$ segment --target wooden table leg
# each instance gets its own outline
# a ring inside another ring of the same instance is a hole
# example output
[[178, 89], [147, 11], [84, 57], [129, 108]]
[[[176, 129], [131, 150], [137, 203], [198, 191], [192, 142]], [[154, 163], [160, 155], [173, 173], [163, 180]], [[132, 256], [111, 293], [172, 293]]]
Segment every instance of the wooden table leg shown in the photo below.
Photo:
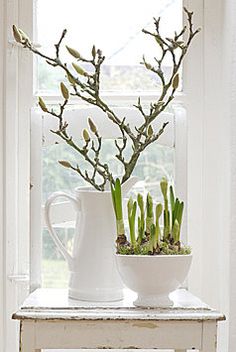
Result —
[[217, 346], [217, 322], [211, 321], [206, 321], [204, 322], [203, 323], [203, 336], [202, 347], [201, 352], [216, 352]]
[[38, 349], [35, 349], [35, 340], [34, 327], [32, 323], [22, 321], [20, 325], [20, 352], [39, 352], [42, 350]]

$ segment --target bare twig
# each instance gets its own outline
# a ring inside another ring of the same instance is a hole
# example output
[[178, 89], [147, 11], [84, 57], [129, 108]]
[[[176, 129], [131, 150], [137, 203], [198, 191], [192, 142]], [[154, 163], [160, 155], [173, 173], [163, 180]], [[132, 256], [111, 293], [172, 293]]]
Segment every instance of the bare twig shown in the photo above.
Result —
[[[143, 117], [142, 123], [133, 130], [129, 125], [125, 118], [120, 118], [106, 102], [102, 98], [100, 94], [100, 84], [101, 68], [105, 58], [100, 49], [93, 47], [91, 53], [93, 58], [84, 58], [77, 50], [67, 47], [70, 54], [78, 61], [90, 65], [92, 69], [87, 72], [81, 67], [77, 63], [73, 63], [71, 67], [61, 61], [60, 54], [60, 50], [62, 42], [66, 34], [66, 30], [63, 31], [55, 47], [55, 57], [50, 57], [34, 47], [28, 37], [14, 26], [13, 31], [16, 41], [33, 53], [43, 58], [50, 66], [59, 67], [64, 71], [73, 91], [69, 93], [68, 89], [64, 87], [62, 93], [64, 100], [63, 104], [59, 104], [59, 111], [49, 110], [41, 98], [39, 104], [43, 111], [58, 119], [58, 129], [52, 132], [57, 135], [81, 155], [90, 166], [93, 172], [86, 171], [82, 172], [78, 165], [74, 166], [67, 162], [61, 162], [61, 164], [74, 170], [87, 182], [91, 184], [94, 188], [100, 191], [104, 191], [107, 180], [114, 183], [114, 179], [108, 165], [101, 161], [102, 139], [93, 123], [89, 122], [96, 139], [91, 140], [86, 131], [83, 145], [76, 144], [72, 137], [68, 135], [67, 129], [68, 125], [63, 117], [68, 100], [70, 95], [75, 96], [89, 104], [97, 107], [103, 111], [108, 119], [120, 129], [120, 137], [114, 141], [117, 151], [116, 157], [118, 161], [122, 163], [124, 171], [122, 179], [122, 183], [126, 181], [131, 175], [141, 154], [150, 144], [155, 142], [163, 134], [168, 122], [164, 123], [158, 132], [153, 131], [152, 123], [167, 107], [174, 98], [179, 82], [179, 78], [178, 73], [184, 58], [194, 37], [200, 31], [193, 28], [193, 13], [184, 8], [187, 18], [187, 25], [182, 28], [179, 33], [175, 32], [173, 38], [165, 38], [160, 33], [160, 18], [154, 20], [155, 30], [153, 33], [143, 28], [143, 33], [153, 38], [158, 46], [160, 51], [160, 57], [154, 57], [155, 65], [150, 64], [144, 56], [141, 63], [147, 70], [152, 72], [159, 78], [161, 86], [161, 92], [157, 101], [150, 103], [149, 109], [143, 108], [140, 97], [134, 106]], [[163, 69], [164, 61], [168, 54], [172, 59], [172, 66], [170, 75], [167, 77]], [[129, 140], [131, 143], [132, 153], [128, 160], [125, 159], [125, 151], [130, 145]], [[188, 36], [185, 41], [181, 38], [184, 34]]]

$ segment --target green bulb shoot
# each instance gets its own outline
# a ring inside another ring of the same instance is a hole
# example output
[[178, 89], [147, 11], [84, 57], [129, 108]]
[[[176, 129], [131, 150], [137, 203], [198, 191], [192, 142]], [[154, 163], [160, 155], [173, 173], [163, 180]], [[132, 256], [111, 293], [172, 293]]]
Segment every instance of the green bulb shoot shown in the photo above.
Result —
[[128, 213], [128, 218], [130, 234], [130, 240], [133, 247], [137, 246], [136, 245], [135, 228], [135, 222], [137, 206], [137, 202], [135, 201], [134, 203], [132, 197], [130, 197], [127, 205]]
[[116, 220], [117, 236], [126, 234], [125, 233], [123, 217], [122, 202], [122, 199], [121, 184], [119, 179], [117, 177], [114, 187], [111, 183], [111, 191], [113, 206]]
[[150, 235], [151, 229], [151, 225], [152, 225], [154, 221], [153, 206], [153, 200], [150, 194], [151, 193], [148, 193], [146, 203], [146, 232], [147, 236]]

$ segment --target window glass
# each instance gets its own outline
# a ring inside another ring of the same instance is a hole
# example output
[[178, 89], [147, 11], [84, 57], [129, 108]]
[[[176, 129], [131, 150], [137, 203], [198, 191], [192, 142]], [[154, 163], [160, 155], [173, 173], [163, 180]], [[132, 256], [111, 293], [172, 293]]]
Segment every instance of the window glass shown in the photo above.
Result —
[[[174, 180], [174, 149], [169, 147], [159, 145], [155, 142], [142, 154], [134, 173], [142, 181], [138, 182], [133, 192], [137, 194], [138, 192], [147, 193], [149, 190], [154, 197], [154, 201], [162, 201], [162, 199], [158, 185], [161, 179], [165, 175], [169, 180]], [[66, 169], [60, 166], [58, 162], [62, 157], [66, 160], [74, 161], [78, 159], [78, 155], [73, 152], [64, 144], [54, 144], [43, 149], [43, 202], [52, 192], [60, 190], [72, 193], [75, 188], [83, 184], [83, 182], [77, 174]], [[44, 227], [43, 234], [42, 283], [44, 287], [66, 287], [68, 279], [68, 271], [67, 264], [61, 255], [50, 236], [47, 229]], [[69, 250], [73, 247], [74, 223], [70, 221], [64, 221], [55, 225], [55, 229], [64, 244]], [[104, 156], [108, 162], [114, 160], [114, 141], [110, 140], [106, 140], [104, 151]], [[113, 170], [115, 174], [120, 174], [119, 163], [113, 163]]]
[[[137, 2], [124, 0], [114, 1], [105, 0], [93, 1], [67, 0], [66, 2], [54, 0], [37, 0], [36, 13], [37, 31], [36, 41], [41, 45], [40, 50], [49, 55], [55, 57], [54, 44], [57, 43], [64, 28], [68, 29], [67, 34], [61, 49], [62, 60], [70, 65], [73, 59], [64, 48], [64, 44], [76, 49], [85, 57], [90, 57], [91, 49], [94, 44], [101, 49], [106, 57], [101, 74], [101, 87], [104, 92], [122, 95], [122, 94], [135, 93], [139, 94], [147, 92], [158, 94], [160, 82], [155, 75], [147, 71], [140, 63], [144, 54], [147, 61], [155, 64], [154, 57], [159, 57], [158, 44], [150, 37], [141, 32], [143, 28], [154, 31], [153, 17], [161, 17], [160, 31], [165, 37], [172, 36], [175, 30], [180, 30], [182, 26], [182, 0], [148, 0], [144, 2]], [[83, 185], [83, 181], [77, 174], [66, 169], [58, 164], [58, 160], [78, 161], [78, 156], [67, 146], [63, 144], [55, 144], [43, 148], [42, 158], [43, 160], [42, 185], [43, 205], [49, 195], [56, 191], [72, 192], [76, 187]], [[164, 174], [171, 180], [174, 180], [174, 149], [154, 143], [141, 156], [134, 173], [142, 180], [137, 184], [135, 192], [146, 192], [151, 191], [155, 201], [161, 200], [157, 185]], [[66, 263], [57, 249], [46, 228], [43, 228], [42, 277], [43, 287], [66, 287], [68, 279], [68, 269]], [[36, 94], [48, 96], [60, 94], [59, 89], [60, 82], [65, 80], [64, 73], [60, 69], [49, 66], [42, 60], [37, 57], [35, 68], [35, 80]], [[73, 245], [74, 223], [70, 220], [63, 219], [56, 226], [57, 233], [69, 251]], [[103, 149], [103, 156], [113, 167], [114, 174], [122, 174], [119, 163], [114, 163], [114, 141], [106, 140]], [[171, 58], [167, 56], [163, 68], [166, 74], [170, 74]], [[82, 160], [79, 167], [83, 167]]]
[[[54, 45], [58, 40], [64, 28], [68, 30], [64, 43], [76, 49], [85, 57], [90, 57], [91, 49], [94, 44], [103, 51], [106, 59], [103, 65], [101, 84], [102, 89], [106, 91], [132, 92], [143, 91], [158, 91], [159, 82], [155, 74], [148, 72], [140, 63], [144, 54], [146, 59], [155, 64], [154, 56], [159, 57], [158, 46], [152, 38], [142, 33], [142, 28], [154, 30], [153, 18], [162, 17], [160, 28], [162, 34], [166, 36], [172, 36], [175, 30], [180, 30], [182, 23], [182, 0], [165, 0], [129, 1], [125, 0], [113, 1], [106, 0], [92, 1], [69, 0], [65, 1], [51, 0], [37, 0], [37, 40], [41, 46], [41, 50], [50, 55], [54, 55]], [[36, 66], [37, 67], [36, 90], [38, 94], [58, 94], [59, 82], [64, 79], [64, 74], [60, 69], [49, 66], [39, 59]], [[169, 72], [172, 57], [166, 57], [163, 70]], [[66, 49], [62, 48], [61, 52], [63, 60], [70, 62], [72, 58], [66, 53]]]

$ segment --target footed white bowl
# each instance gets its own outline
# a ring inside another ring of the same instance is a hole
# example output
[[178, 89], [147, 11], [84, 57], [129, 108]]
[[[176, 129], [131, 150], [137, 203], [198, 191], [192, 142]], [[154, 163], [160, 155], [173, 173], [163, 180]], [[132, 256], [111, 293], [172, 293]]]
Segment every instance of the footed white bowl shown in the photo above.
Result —
[[192, 255], [158, 255], [154, 256], [144, 255], [121, 255], [117, 254], [116, 259], [118, 270], [125, 285], [130, 289], [134, 291], [138, 294], [138, 298], [133, 304], [140, 307], [167, 307], [172, 305], [173, 303], [169, 298], [170, 293], [180, 287], [186, 278], [190, 268], [192, 259]]

